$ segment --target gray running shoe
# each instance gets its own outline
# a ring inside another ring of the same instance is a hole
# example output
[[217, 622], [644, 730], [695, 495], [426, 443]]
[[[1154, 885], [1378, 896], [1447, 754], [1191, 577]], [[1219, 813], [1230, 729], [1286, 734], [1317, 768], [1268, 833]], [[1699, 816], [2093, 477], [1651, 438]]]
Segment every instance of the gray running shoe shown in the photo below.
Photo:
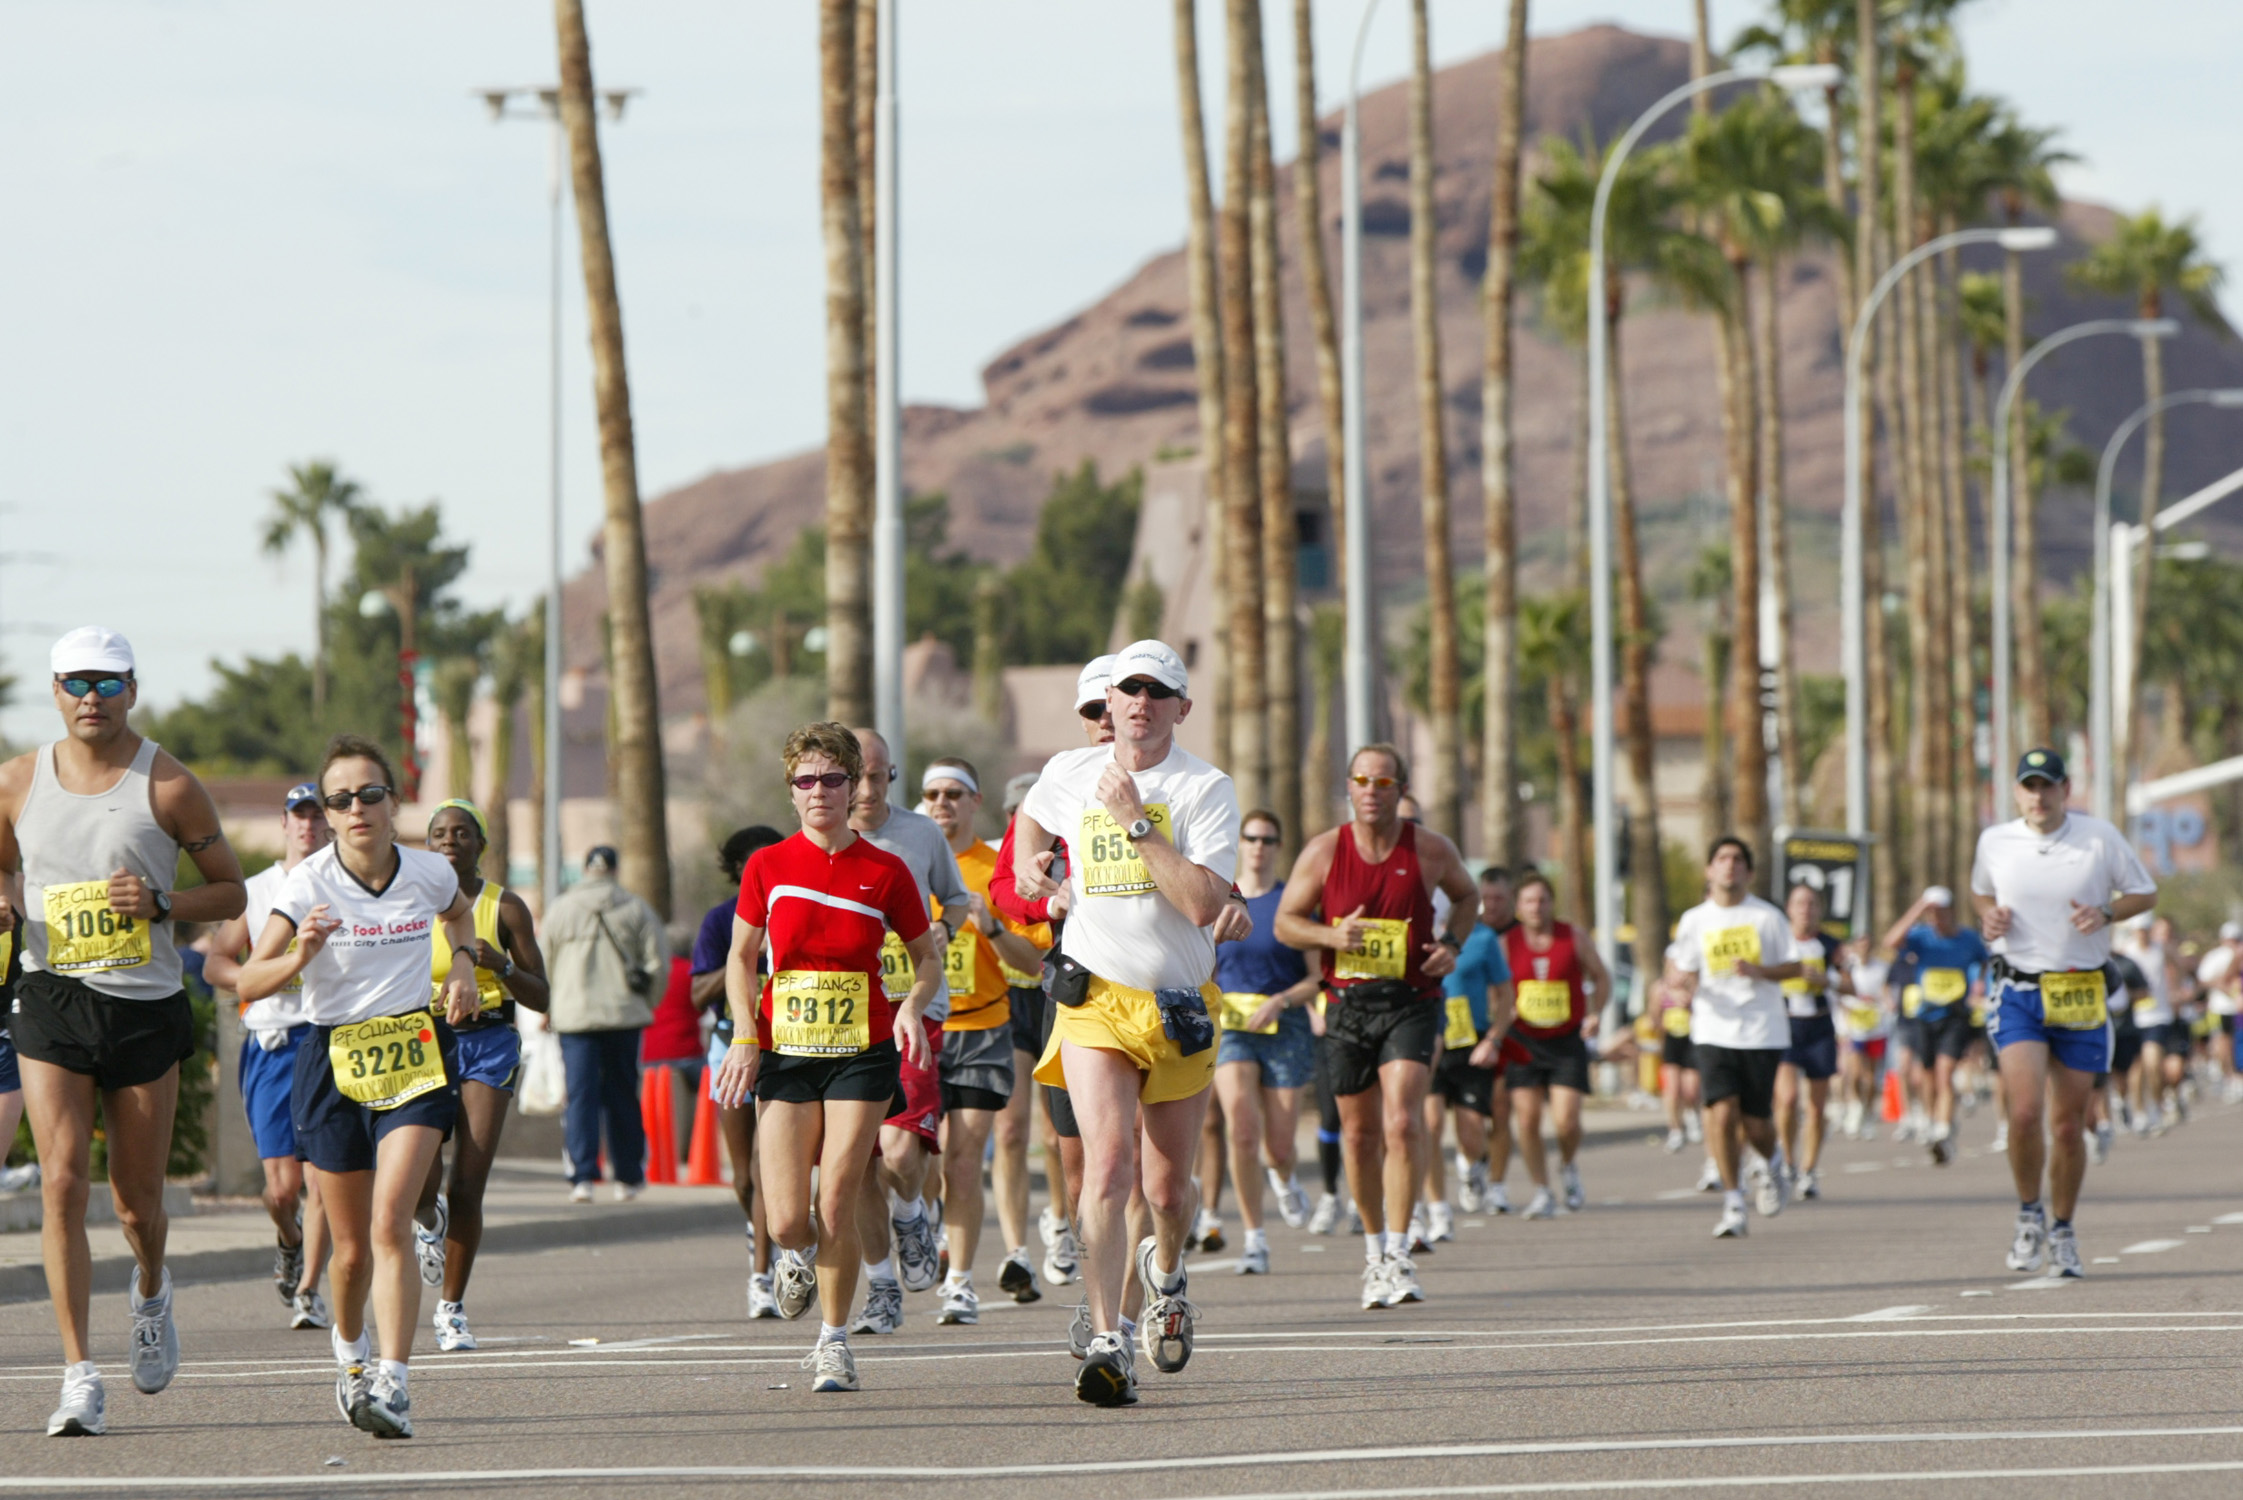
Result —
[[1075, 1380], [1076, 1395], [1084, 1402], [1110, 1408], [1136, 1404], [1138, 1400], [1131, 1345], [1117, 1333], [1102, 1333], [1091, 1340]]
[[937, 1325], [978, 1325], [978, 1296], [970, 1284], [954, 1283], [946, 1286], [943, 1292], [941, 1307], [937, 1316]]
[[2051, 1227], [2048, 1236], [2049, 1269], [2055, 1276], [2072, 1279], [2084, 1278], [2084, 1269], [2079, 1252], [2073, 1227], [2068, 1223]]
[[1560, 1165], [1560, 1179], [1565, 1209], [1570, 1213], [1579, 1213], [1586, 1207], [1585, 1194], [1577, 1165], [1569, 1162]]
[[364, 1363], [352, 1362], [339, 1367], [335, 1390], [337, 1408], [344, 1420], [355, 1427], [361, 1425], [359, 1414], [367, 1398], [370, 1378]]
[[936, 1286], [941, 1278], [940, 1258], [932, 1220], [923, 1213], [909, 1221], [890, 1219], [895, 1241], [895, 1256], [904, 1289], [913, 1292], [924, 1292]]
[[49, 1436], [85, 1436], [102, 1435], [105, 1431], [105, 1392], [100, 1373], [89, 1363], [72, 1367], [78, 1374], [66, 1370], [61, 1402], [50, 1418], [46, 1429]]
[[476, 1350], [479, 1346], [465, 1317], [463, 1304], [439, 1300], [433, 1321], [439, 1352], [463, 1352]]
[[803, 1360], [801, 1367], [814, 1372], [810, 1389], [814, 1393], [856, 1392], [861, 1389], [853, 1355], [845, 1341], [836, 1339], [818, 1343]]
[[173, 1313], [173, 1285], [168, 1265], [164, 1270], [157, 1298], [142, 1303], [137, 1289], [139, 1276], [137, 1267], [130, 1272], [128, 1295], [132, 1316], [132, 1377], [135, 1388], [144, 1394], [155, 1394], [166, 1388], [175, 1374], [180, 1360], [178, 1336]]
[[804, 1260], [800, 1252], [781, 1248], [773, 1256], [774, 1293], [777, 1310], [782, 1318], [790, 1320], [800, 1317], [816, 1298], [818, 1281], [815, 1266]]
[[332, 1326], [332, 1316], [322, 1297], [316, 1292], [298, 1294], [294, 1300], [290, 1326], [297, 1330], [326, 1330]]
[[2017, 1217], [2012, 1248], [2006, 1258], [2006, 1266], [2012, 1271], [2030, 1274], [2041, 1270], [2047, 1259], [2048, 1231], [2044, 1212], [2038, 1208], [2029, 1210], [2021, 1208]]
[[1522, 1218], [1528, 1220], [1541, 1220], [1554, 1218], [1557, 1212], [1556, 1201], [1547, 1187], [1537, 1188], [1534, 1196], [1521, 1214]]
[[848, 1332], [872, 1335], [887, 1335], [899, 1331], [904, 1316], [902, 1287], [896, 1282], [876, 1279], [868, 1282], [864, 1306], [857, 1319], [849, 1325]]
[[379, 1439], [408, 1439], [413, 1436], [409, 1398], [394, 1379], [385, 1373], [376, 1373], [369, 1382], [363, 1399], [353, 1412], [353, 1424]]
[[446, 1257], [446, 1236], [448, 1232], [448, 1204], [445, 1195], [439, 1194], [435, 1201], [436, 1224], [433, 1229], [423, 1226], [416, 1217], [413, 1222], [416, 1253], [421, 1281], [428, 1286], [440, 1286], [443, 1281]]
[[295, 1245], [277, 1244], [274, 1263], [274, 1278], [277, 1292], [284, 1304], [293, 1304], [303, 1276], [304, 1264], [303, 1246], [301, 1240]]
[[1408, 1302], [1423, 1302], [1425, 1297], [1416, 1275], [1414, 1263], [1408, 1255], [1390, 1255], [1386, 1262], [1386, 1306], [1395, 1307]]
[[1137, 1253], [1137, 1268], [1146, 1299], [1139, 1321], [1138, 1340], [1143, 1351], [1156, 1368], [1165, 1373], [1176, 1373], [1188, 1364], [1193, 1348], [1197, 1309], [1187, 1299], [1188, 1273], [1179, 1262], [1172, 1288], [1161, 1290], [1154, 1269], [1155, 1239], [1149, 1235], [1140, 1242]]
[[1085, 1359], [1094, 1337], [1093, 1326], [1086, 1301], [1078, 1305], [1068, 1329], [1068, 1342], [1070, 1351], [1077, 1360]]
[[1307, 1224], [1307, 1231], [1312, 1234], [1327, 1236], [1336, 1234], [1342, 1207], [1336, 1195], [1326, 1192], [1320, 1198]]
[[1309, 1221], [1310, 1208], [1306, 1194], [1294, 1177], [1280, 1177], [1275, 1168], [1266, 1168], [1267, 1179], [1274, 1196], [1279, 1215], [1288, 1228], [1299, 1230]]
[[768, 1273], [751, 1276], [747, 1293], [748, 1316], [750, 1320], [779, 1318], [773, 1291], [773, 1277]]
[[1079, 1280], [1079, 1247], [1070, 1221], [1061, 1220], [1055, 1233], [1049, 1234], [1043, 1268], [1045, 1279], [1055, 1286], [1065, 1285]]
[[1713, 1232], [1713, 1238], [1742, 1238], [1748, 1235], [1748, 1221], [1744, 1206], [1740, 1203], [1725, 1203], [1722, 1213]]

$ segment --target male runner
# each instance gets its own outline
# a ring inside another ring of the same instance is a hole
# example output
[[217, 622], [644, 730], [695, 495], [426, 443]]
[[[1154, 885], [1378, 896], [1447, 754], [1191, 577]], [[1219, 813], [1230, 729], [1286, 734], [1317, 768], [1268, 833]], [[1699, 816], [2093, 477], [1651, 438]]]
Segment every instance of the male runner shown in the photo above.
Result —
[[[329, 1234], [317, 1181], [304, 1172], [293, 1123], [292, 1096], [296, 1051], [309, 1032], [300, 977], [271, 998], [240, 1006], [244, 1034], [238, 1071], [241, 1093], [264, 1174], [264, 1204], [277, 1229], [275, 1283], [291, 1310], [292, 1329], [326, 1329], [330, 1317], [317, 1289], [329, 1250]], [[284, 795], [281, 860], [245, 882], [245, 913], [220, 925], [214, 933], [203, 973], [212, 986], [233, 991], [239, 982], [240, 963], [264, 925], [288, 872], [327, 844], [331, 835], [315, 783], [300, 783]]]
[[2175, 995], [2170, 924], [2151, 921], [2145, 913], [2121, 925], [2112, 935], [2113, 950], [2131, 958], [2141, 970], [2146, 986], [2134, 991], [2129, 1005], [2131, 1019], [2140, 1036], [2138, 1059], [2131, 1069], [2122, 1070], [2131, 1109], [2132, 1130], [2138, 1136], [2163, 1134], [2168, 1123], [2164, 1106], [2168, 1092], [2172, 1095], [2176, 1116], [2181, 1116], [2180, 1089], [2191, 1044], [2185, 1027], [2179, 1024]]
[[1169, 645], [1146, 639], [1116, 654], [1108, 698], [1115, 725], [1115, 744], [1062, 753], [1049, 761], [1015, 821], [1015, 877], [1021, 896], [1048, 899], [1061, 889], [1052, 872], [1054, 838], [1070, 835], [1067, 883], [1072, 899], [1052, 978], [1055, 1028], [1036, 1072], [1040, 1082], [1065, 1083], [1081, 1126], [1085, 1153], [1080, 1221], [1092, 1335], [1075, 1383], [1079, 1398], [1106, 1407], [1135, 1402], [1134, 1357], [1120, 1330], [1128, 1252], [1123, 1227], [1133, 1184], [1139, 1184], [1152, 1214], [1154, 1233], [1139, 1241], [1135, 1257], [1147, 1300], [1138, 1334], [1156, 1368], [1179, 1371], [1191, 1355], [1195, 1312], [1188, 1300], [1182, 1250], [1196, 1209], [1190, 1174], [1215, 1065], [1214, 926], [1232, 898], [1241, 812], [1230, 778], [1174, 744], [1175, 729], [1191, 708], [1185, 664]]
[[[1799, 1197], [1819, 1199], [1819, 1161], [1824, 1141], [1830, 1081], [1838, 1071], [1836, 1022], [1832, 1012], [1832, 995], [1849, 991], [1842, 945], [1821, 929], [1821, 897], [1814, 888], [1801, 883], [1786, 895], [1786, 914], [1803, 969], [1800, 977], [1782, 982], [1790, 1029], [1789, 1044], [1778, 1074], [1775, 1096], [1776, 1123], [1784, 1162]], [[1805, 1101], [1802, 1144], [1801, 1098]]]
[[1791, 1036], [1781, 983], [1802, 973], [1787, 919], [1774, 905], [1750, 893], [1753, 851], [1741, 838], [1726, 834], [1713, 842], [1706, 867], [1707, 899], [1681, 916], [1671, 952], [1682, 986], [1691, 995], [1691, 1039], [1701, 1081], [1706, 1135], [1725, 1195], [1715, 1238], [1744, 1237], [1748, 1228], [1739, 1166], [1746, 1140], [1765, 1158], [1756, 1168], [1759, 1212], [1774, 1217], [1784, 1207], [1786, 1188], [1772, 1117], [1775, 1080]]
[[[2054, 750], [2035, 748], [2022, 755], [2013, 780], [2018, 819], [1982, 831], [1973, 865], [1972, 894], [1984, 934], [1994, 948], [1992, 1031], [2009, 1110], [2008, 1158], [2021, 1202], [2008, 1267], [2032, 1273], [2051, 1260], [2058, 1277], [2084, 1275], [2072, 1222], [2086, 1163], [2083, 1135], [2094, 1076], [2109, 1070], [2111, 1047], [2107, 975], [2111, 925], [2152, 908], [2157, 889], [2125, 836], [2108, 822], [2066, 808], [2070, 786], [2064, 761]], [[2043, 1166], [2047, 1168], [2047, 1209], [2043, 1205]], [[2044, 1111], [2054, 1144], [2044, 1138]]]
[[[1028, 944], [1037, 962], [1017, 967], [998, 957], [1008, 988], [1015, 1085], [997, 1120], [991, 1170], [998, 1217], [1006, 1251], [999, 1273], [999, 1288], [1022, 1304], [1041, 1299], [1034, 1260], [1026, 1247], [1032, 1186], [1026, 1151], [1032, 1128], [1040, 1128], [1052, 1203], [1063, 1208], [1068, 1201], [1059, 1140], [1048, 1110], [1035, 1110], [1033, 1068], [1048, 1034], [1047, 999], [1041, 985], [1042, 956], [1055, 942], [1049, 920], [1023, 921], [1014, 917], [995, 896], [1000, 881], [1010, 891], [1009, 835], [1012, 818], [1036, 776], [1029, 772], [1006, 783], [1003, 812], [1007, 835], [993, 863], [987, 897], [1008, 931]], [[1062, 1283], [1075, 1272], [1071, 1247], [1068, 1255], [1054, 1284]], [[1045, 1225], [1069, 1223], [1064, 1211], [1056, 1215], [1047, 1207]], [[1057, 1248], [1057, 1229], [1047, 1237], [1047, 1260]]]
[[1503, 1177], [1510, 1153], [1509, 1110], [1501, 1065], [1475, 1066], [1471, 1053], [1492, 1031], [1499, 1039], [1508, 1034], [1514, 1018], [1512, 977], [1504, 951], [1504, 938], [1516, 926], [1510, 871], [1491, 864], [1479, 876], [1480, 915], [1443, 986], [1448, 1030], [1427, 1096], [1428, 1164], [1425, 1189], [1431, 1200], [1430, 1227], [1445, 1229], [1449, 1215], [1442, 1200], [1441, 1125], [1444, 1106], [1454, 1119], [1457, 1206], [1467, 1213], [1511, 1211]]
[[1989, 952], [1978, 931], [1956, 926], [1952, 893], [1944, 886], [1931, 886], [1888, 930], [1880, 945], [1897, 953], [1896, 967], [1912, 972], [1919, 996], [1912, 1014], [1914, 1043], [1928, 1086], [1930, 1120], [1923, 1139], [1934, 1165], [1948, 1165], [1954, 1158], [1953, 1128], [1956, 1100], [1955, 1069], [1972, 1044], [1971, 997], [1982, 989]]
[[[1454, 845], [1443, 836], [1401, 819], [1399, 805], [1408, 790], [1407, 764], [1395, 746], [1379, 743], [1360, 747], [1349, 762], [1350, 822], [1312, 838], [1299, 855], [1279, 908], [1278, 939], [1299, 950], [1322, 950], [1328, 1002], [1324, 1043], [1340, 1110], [1349, 1182], [1364, 1227], [1366, 1256], [1361, 1305], [1366, 1309], [1424, 1300], [1408, 1245], [1408, 1227], [1424, 1167], [1426, 1091], [1447, 1016], [1439, 982], [1452, 970], [1464, 944], [1454, 928], [1469, 930], [1478, 916], [1478, 892]], [[1445, 890], [1452, 904], [1449, 927], [1435, 931], [1432, 893]]]
[[1593, 989], [1600, 1005], [1611, 993], [1610, 978], [1593, 948], [1571, 925], [1557, 920], [1555, 894], [1547, 878], [1536, 871], [1521, 880], [1516, 894], [1518, 924], [1503, 941], [1516, 999], [1516, 1020], [1501, 1048], [1513, 1115], [1512, 1136], [1537, 1188], [1523, 1218], [1550, 1219], [1560, 1208], [1551, 1191], [1541, 1125], [1545, 1107], [1551, 1116], [1560, 1151], [1560, 1181], [1565, 1212], [1580, 1212], [1586, 1203], [1575, 1159], [1582, 1139], [1581, 1106], [1590, 1089], [1588, 1042], [1601, 1019], [1586, 1004], [1585, 989]]
[[[130, 1290], [132, 1383], [146, 1395], [165, 1389], [180, 1362], [162, 1197], [179, 1086], [178, 1064], [195, 1053], [193, 1020], [171, 922], [220, 922], [243, 913], [245, 880], [205, 788], [175, 759], [128, 726], [138, 695], [133, 653], [125, 637], [97, 626], [67, 633], [52, 649], [53, 695], [65, 736], [0, 766], [0, 902], [21, 915], [22, 969], [11, 1006], [10, 1030], [42, 1174], [44, 1268], [66, 1358], [61, 1404], [48, 1422], [48, 1435], [94, 1435], [105, 1430], [105, 1393], [90, 1345], [91, 1260], [85, 1225], [95, 1107], [101, 1107], [115, 1212], [138, 1266]], [[205, 884], [173, 892], [180, 853], [189, 855]]]

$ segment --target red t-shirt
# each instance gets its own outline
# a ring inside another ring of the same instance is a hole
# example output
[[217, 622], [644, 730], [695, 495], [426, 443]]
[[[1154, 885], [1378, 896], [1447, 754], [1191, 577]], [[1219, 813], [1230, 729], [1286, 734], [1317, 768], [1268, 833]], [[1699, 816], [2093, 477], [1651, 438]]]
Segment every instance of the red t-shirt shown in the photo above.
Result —
[[1580, 1031], [1586, 1013], [1579, 938], [1569, 923], [1554, 922], [1548, 947], [1538, 952], [1529, 946], [1524, 927], [1516, 924], [1503, 937], [1517, 1002], [1514, 1033], [1540, 1038], [1570, 1035]]
[[690, 966], [683, 957], [672, 957], [667, 985], [654, 1013], [653, 1019], [642, 1035], [641, 1054], [643, 1064], [654, 1064], [693, 1059], [705, 1055], [700, 1029], [699, 1012], [692, 1004]]
[[913, 876], [902, 861], [859, 836], [831, 855], [800, 832], [751, 856], [743, 875], [737, 913], [742, 920], [767, 932], [772, 970], [762, 989], [758, 1026], [760, 1046], [788, 1055], [841, 1057], [891, 1038], [895, 1007], [883, 993], [879, 952], [887, 929], [908, 944], [929, 929], [929, 917]]

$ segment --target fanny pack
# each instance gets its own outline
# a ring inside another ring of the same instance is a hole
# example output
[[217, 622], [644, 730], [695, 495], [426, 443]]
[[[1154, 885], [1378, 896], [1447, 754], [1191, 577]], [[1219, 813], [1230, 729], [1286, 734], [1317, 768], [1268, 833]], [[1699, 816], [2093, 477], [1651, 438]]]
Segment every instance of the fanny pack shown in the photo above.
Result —
[[1087, 1001], [1088, 986], [1092, 977], [1091, 971], [1075, 960], [1063, 954], [1055, 954], [1047, 970], [1049, 994], [1057, 1006], [1078, 1007]]
[[1331, 990], [1332, 999], [1343, 1006], [1382, 1010], [1401, 1009], [1421, 1002], [1427, 998], [1426, 992], [1415, 989], [1403, 980], [1381, 979], [1364, 981]]
[[1177, 1044], [1181, 1055], [1191, 1056], [1213, 1045], [1215, 1034], [1214, 1022], [1207, 1012], [1204, 996], [1197, 988], [1156, 988], [1152, 993], [1160, 1014], [1164, 1033]]

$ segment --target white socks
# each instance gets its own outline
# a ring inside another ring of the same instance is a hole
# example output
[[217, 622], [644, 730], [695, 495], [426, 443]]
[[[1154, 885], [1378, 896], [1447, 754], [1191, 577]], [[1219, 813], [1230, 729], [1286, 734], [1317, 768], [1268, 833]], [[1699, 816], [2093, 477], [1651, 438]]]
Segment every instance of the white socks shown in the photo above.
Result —
[[1267, 1237], [1265, 1229], [1247, 1229], [1244, 1234], [1245, 1248], [1249, 1250], [1259, 1250], [1266, 1251], [1268, 1247]]
[[846, 1344], [846, 1330], [840, 1326], [821, 1323], [818, 1343], [822, 1345], [828, 1343], [839, 1343]]
[[868, 1280], [893, 1283], [899, 1281], [892, 1254], [875, 1263], [865, 1261], [864, 1268]]
[[1386, 1253], [1383, 1233], [1376, 1231], [1364, 1231], [1366, 1263], [1378, 1265], [1384, 1258]]
[[339, 1320], [331, 1329], [331, 1345], [338, 1365], [365, 1364], [370, 1357], [371, 1349], [370, 1335], [364, 1330], [355, 1342], [347, 1341], [339, 1332]]

